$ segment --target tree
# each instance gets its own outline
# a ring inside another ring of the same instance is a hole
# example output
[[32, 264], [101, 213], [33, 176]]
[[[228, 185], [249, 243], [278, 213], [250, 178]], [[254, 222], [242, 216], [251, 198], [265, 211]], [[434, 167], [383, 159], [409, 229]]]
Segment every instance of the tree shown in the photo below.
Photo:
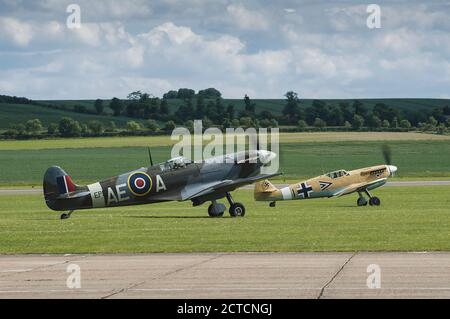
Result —
[[25, 129], [27, 133], [35, 135], [43, 129], [41, 121], [38, 119], [31, 119], [33, 120], [28, 120], [25, 125]]
[[300, 112], [298, 104], [299, 102], [298, 94], [297, 93], [292, 91], [288, 91], [285, 95], [287, 101], [285, 106], [283, 110], [283, 114], [287, 117], [289, 122], [294, 124], [296, 119], [297, 120]]
[[191, 120], [189, 120], [185, 122], [184, 125], [192, 134], [194, 130], [194, 122]]
[[102, 114], [104, 109], [103, 101], [101, 99], [97, 99], [94, 104], [95, 109], [98, 114]]
[[58, 129], [58, 125], [54, 123], [50, 123], [47, 128], [47, 134], [50, 135], [56, 135]]
[[345, 121], [344, 123], [344, 127], [346, 130], [350, 130], [352, 127], [351, 123], [349, 121]]
[[111, 132], [115, 132], [117, 130], [117, 126], [115, 122], [114, 121], [110, 121], [108, 127], [107, 126], [107, 131]]
[[176, 125], [174, 121], [170, 120], [165, 123], [164, 129], [166, 132], [170, 132], [174, 130], [176, 127]]
[[135, 91], [130, 93], [130, 94], [127, 95], [127, 99], [130, 100], [140, 100], [142, 95], [142, 93], [139, 89], [139, 91]]
[[369, 117], [367, 123], [368, 127], [373, 128], [377, 128], [381, 127], [381, 121], [379, 117], [375, 115], [373, 115]]
[[327, 124], [323, 119], [319, 118], [315, 118], [314, 123], [313, 125], [317, 128], [323, 129], [322, 128], [326, 127]]
[[245, 111], [245, 115], [249, 116], [253, 116], [255, 113], [256, 106], [255, 103], [253, 103], [247, 94], [246, 94], [244, 98]]
[[358, 130], [362, 128], [364, 124], [364, 119], [361, 115], [355, 114], [353, 117], [352, 128], [356, 130]]
[[358, 100], [355, 100], [353, 104], [354, 112], [358, 115], [362, 116], [364, 119], [367, 115], [367, 110], [362, 102]]
[[149, 119], [145, 124], [147, 128], [148, 128], [150, 132], [155, 133], [159, 130], [159, 126], [157, 122], [155, 120]]
[[93, 120], [88, 123], [88, 128], [90, 132], [94, 135], [100, 135], [102, 134], [104, 129], [102, 123], [96, 120]]
[[400, 123], [400, 127], [403, 128], [407, 129], [411, 128], [411, 124], [408, 120], [404, 119], [405, 120], [401, 120]]
[[389, 121], [385, 119], [384, 121], [383, 119], [381, 126], [384, 128], [389, 128], [390, 126], [390, 125]]
[[160, 113], [163, 115], [168, 115], [170, 113], [167, 100], [165, 99], [164, 98], [161, 102], [160, 107]]
[[141, 126], [138, 122], [134, 121], [129, 121], [126, 123], [126, 127], [127, 131], [134, 134], [138, 132], [141, 128]]
[[59, 124], [58, 129], [61, 136], [66, 137], [73, 137], [80, 136], [81, 132], [81, 127], [78, 121], [72, 120], [74, 119], [67, 117], [63, 117], [59, 122]]
[[432, 127], [436, 127], [438, 125], [438, 121], [432, 116], [430, 116], [428, 120], [428, 125], [429, 123]]
[[194, 97], [195, 95], [195, 91], [191, 89], [185, 88], [180, 88], [177, 93], [177, 98], [180, 99], [190, 99]]
[[111, 100], [109, 107], [113, 110], [114, 117], [115, 116], [120, 116], [124, 108], [124, 106], [121, 100], [115, 97]]
[[214, 88], [206, 88], [208, 89], [200, 90], [198, 93], [199, 98], [200, 96], [204, 98], [220, 98], [222, 94], [221, 93], [220, 91]]
[[229, 118], [224, 118], [224, 119], [221, 124], [223, 130], [227, 130], [225, 129], [230, 128], [232, 127], [232, 123]]
[[24, 135], [25, 131], [26, 133], [26, 128], [24, 124], [20, 123], [11, 126], [11, 131], [15, 132], [15, 135]]
[[300, 131], [305, 131], [308, 125], [307, 125], [306, 121], [302, 120], [300, 120], [299, 119], [298, 124], [297, 126]]
[[199, 95], [197, 98], [196, 105], [195, 115], [197, 119], [200, 119], [204, 117], [205, 113], [205, 105], [203, 96]]
[[173, 90], [171, 90], [169, 91], [163, 95], [163, 99], [176, 99], [177, 97], [177, 91]]
[[439, 124], [436, 130], [436, 133], [440, 135], [441, 135], [445, 134], [447, 130], [444, 124], [442, 123], [440, 124]]
[[234, 119], [235, 115], [235, 109], [234, 104], [230, 103], [229, 103], [227, 107], [227, 111], [226, 112], [228, 116], [229, 119]]
[[241, 118], [240, 119], [240, 125], [244, 128], [254, 127], [254, 123], [251, 117], [243, 117]]

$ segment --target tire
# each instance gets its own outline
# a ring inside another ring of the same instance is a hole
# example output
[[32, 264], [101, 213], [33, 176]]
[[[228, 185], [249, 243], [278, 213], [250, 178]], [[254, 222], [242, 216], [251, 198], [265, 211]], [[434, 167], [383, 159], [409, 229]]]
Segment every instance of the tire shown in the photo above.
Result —
[[211, 217], [222, 217], [224, 213], [223, 211], [219, 213], [215, 212], [213, 209], [214, 205], [212, 204], [210, 204], [208, 208], [208, 215]]
[[232, 204], [229, 210], [230, 215], [233, 217], [243, 217], [245, 214], [245, 208], [243, 204], [239, 203], [236, 203]]
[[369, 200], [369, 204], [372, 206], [380, 206], [381, 202], [379, 198], [377, 197], [373, 197]]
[[359, 197], [357, 201], [357, 206], [366, 206], [367, 204], [367, 200], [365, 198], [361, 197]]

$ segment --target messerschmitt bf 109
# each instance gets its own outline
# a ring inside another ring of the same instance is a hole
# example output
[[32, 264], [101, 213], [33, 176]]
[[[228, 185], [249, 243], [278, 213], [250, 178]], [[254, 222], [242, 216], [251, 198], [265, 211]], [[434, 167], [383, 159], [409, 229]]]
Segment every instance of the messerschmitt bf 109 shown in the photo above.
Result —
[[[381, 165], [363, 168], [350, 171], [342, 170], [335, 171], [278, 189], [271, 183], [267, 180], [262, 181], [255, 184], [254, 198], [258, 201], [271, 201], [270, 206], [274, 208], [276, 201], [319, 198], [341, 196], [351, 194], [357, 192], [359, 196], [357, 202], [357, 206], [365, 206], [369, 203], [372, 206], [378, 206], [382, 203], [379, 198], [372, 195], [368, 192], [385, 184], [388, 177], [393, 176], [397, 170], [396, 166], [390, 165], [391, 160], [390, 149], [385, 145], [382, 150], [387, 165]], [[367, 195], [368, 199], [364, 196]]]
[[66, 211], [61, 215], [61, 219], [69, 218], [73, 211], [86, 209], [144, 204], [172, 201], [182, 201], [191, 200], [194, 206], [200, 205], [208, 201], [212, 202], [208, 209], [208, 214], [212, 217], [222, 216], [226, 208], [223, 203], [218, 203], [217, 200], [226, 197], [230, 205], [229, 212], [232, 217], [244, 216], [245, 208], [243, 204], [233, 201], [230, 192], [242, 186], [277, 175], [279, 174], [262, 174], [261, 169], [277, 156], [274, 152], [263, 150], [248, 151], [229, 154], [223, 156], [210, 158], [198, 163], [192, 161], [184, 157], [177, 157], [160, 164], [153, 165], [150, 149], [149, 154], [151, 166], [145, 167], [85, 186], [76, 185], [65, 171], [57, 166], [50, 167], [45, 173], [43, 185], [46, 204], [51, 209], [57, 211]]

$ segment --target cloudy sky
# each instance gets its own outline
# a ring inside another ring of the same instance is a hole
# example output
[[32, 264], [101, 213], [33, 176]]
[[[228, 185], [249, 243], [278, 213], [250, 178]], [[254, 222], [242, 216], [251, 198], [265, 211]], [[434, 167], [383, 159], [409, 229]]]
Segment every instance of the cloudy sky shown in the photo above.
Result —
[[[293, 90], [306, 98], [431, 97], [450, 98], [450, 1], [347, 1], [287, 0], [282, 1], [184, 0], [37, 0], [0, 0], [0, 94], [24, 96], [35, 99], [76, 99], [124, 97], [131, 91], [140, 90], [159, 96], [170, 89], [185, 87], [196, 89], [215, 87], [222, 91], [225, 97], [240, 98], [247, 94], [254, 98], [281, 98], [286, 91]], [[381, 29], [367, 28], [367, 5], [375, 2], [381, 7]], [[67, 6], [72, 3], [78, 4], [81, 10], [81, 28], [67, 28]]]

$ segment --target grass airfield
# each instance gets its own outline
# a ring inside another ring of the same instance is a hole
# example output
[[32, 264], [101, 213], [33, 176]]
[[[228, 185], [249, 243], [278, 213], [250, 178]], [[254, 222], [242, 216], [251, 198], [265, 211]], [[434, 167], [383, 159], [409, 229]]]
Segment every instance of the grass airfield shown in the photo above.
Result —
[[[267, 203], [254, 201], [252, 190], [241, 190], [233, 194], [235, 200], [245, 204], [247, 211], [245, 218], [231, 218], [226, 211], [224, 218], [208, 218], [206, 204], [194, 208], [189, 201], [75, 212], [69, 220], [60, 221], [59, 214], [46, 208], [42, 195], [0, 195], [0, 254], [41, 253], [140, 253], [163, 252], [249, 252], [352, 251], [450, 251], [450, 186], [416, 186], [411, 187], [383, 187], [372, 192], [382, 200], [381, 207], [356, 207], [356, 195], [329, 199], [279, 202], [276, 208], [270, 208]], [[277, 182], [291, 182], [339, 168], [351, 169], [382, 163], [381, 145], [387, 142], [393, 151], [393, 164], [400, 167], [396, 179], [413, 180], [448, 180], [450, 176], [450, 136], [413, 133], [293, 133], [280, 135], [280, 169], [284, 174]], [[75, 182], [83, 184], [148, 165], [146, 146], [151, 146], [155, 163], [169, 158], [171, 142], [169, 136], [148, 137], [100, 138], [32, 141], [0, 141], [0, 187], [28, 187], [41, 184], [45, 169], [52, 165], [60, 165], [70, 174]]]
[[383, 200], [380, 207], [356, 207], [356, 195], [330, 199], [278, 202], [276, 208], [270, 208], [267, 203], [254, 201], [252, 190], [242, 190], [234, 194], [235, 200], [245, 204], [247, 211], [245, 218], [231, 218], [227, 213], [221, 218], [207, 217], [206, 206], [192, 207], [189, 202], [180, 202], [85, 211], [76, 211], [69, 220], [59, 220], [59, 214], [48, 210], [41, 195], [28, 195], [0, 196], [0, 254], [39, 253], [140, 253], [163, 252], [276, 252], [325, 251], [450, 251], [450, 186], [411, 187], [387, 187], [372, 191]]

